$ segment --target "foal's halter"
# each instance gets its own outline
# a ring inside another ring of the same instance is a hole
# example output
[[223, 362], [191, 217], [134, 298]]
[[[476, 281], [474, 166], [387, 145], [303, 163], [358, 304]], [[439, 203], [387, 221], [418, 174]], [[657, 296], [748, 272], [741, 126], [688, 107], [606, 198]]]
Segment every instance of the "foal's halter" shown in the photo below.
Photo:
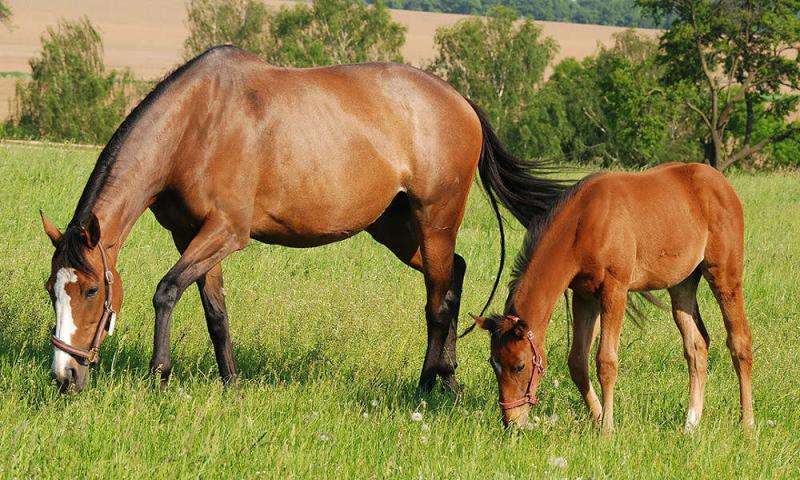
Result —
[[102, 334], [109, 320], [115, 313], [113, 309], [112, 296], [113, 274], [109, 269], [105, 249], [99, 241], [97, 244], [100, 250], [104, 273], [104, 282], [106, 297], [104, 302], [103, 311], [100, 318], [95, 335], [88, 351], [68, 344], [57, 338], [55, 326], [51, 332], [50, 342], [57, 348], [84, 362], [89, 365], [99, 362], [99, 351]]
[[[532, 370], [526, 393], [524, 396], [516, 400], [505, 402], [499, 401], [500, 407], [504, 410], [515, 408], [526, 404], [537, 405], [539, 401], [535, 394], [534, 389], [544, 374], [544, 367], [542, 361], [543, 357], [534, 342], [533, 333], [528, 330], [527, 337], [532, 350]], [[509, 316], [510, 319], [519, 321], [519, 317]]]

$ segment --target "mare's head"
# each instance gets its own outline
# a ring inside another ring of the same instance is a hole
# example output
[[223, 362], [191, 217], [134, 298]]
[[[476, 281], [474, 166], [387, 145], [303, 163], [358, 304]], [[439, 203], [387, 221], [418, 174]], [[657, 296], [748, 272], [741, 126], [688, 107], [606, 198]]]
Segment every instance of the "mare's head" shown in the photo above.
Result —
[[54, 307], [56, 322], [51, 336], [54, 352], [51, 373], [62, 392], [77, 392], [85, 387], [89, 374], [88, 366], [99, 361], [98, 353], [100, 344], [107, 334], [113, 333], [115, 318], [122, 302], [122, 285], [118, 274], [100, 243], [100, 228], [97, 218], [93, 215], [83, 224], [69, 226], [63, 234], [42, 214], [42, 220], [45, 232], [55, 248], [51, 263], [51, 272], [45, 286]]
[[526, 426], [531, 406], [539, 403], [536, 394], [546, 363], [543, 351], [525, 321], [513, 315], [497, 316], [473, 317], [478, 327], [490, 333], [490, 363], [497, 379], [499, 388], [499, 402], [503, 415], [503, 422], [506, 427], [512, 424], [522, 427]]

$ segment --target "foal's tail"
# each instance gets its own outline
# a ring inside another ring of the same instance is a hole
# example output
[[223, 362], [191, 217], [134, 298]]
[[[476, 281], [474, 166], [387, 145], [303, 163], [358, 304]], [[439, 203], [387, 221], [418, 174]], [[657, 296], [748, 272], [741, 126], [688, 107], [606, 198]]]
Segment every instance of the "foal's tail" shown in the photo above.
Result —
[[499, 201], [526, 229], [533, 218], [546, 213], [555, 200], [570, 186], [571, 182], [546, 178], [540, 175], [554, 173], [554, 170], [548, 162], [539, 160], [522, 160], [515, 157], [505, 149], [492, 127], [486, 113], [470, 100], [466, 99], [472, 107], [480, 120], [483, 134], [483, 145], [478, 167], [479, 177], [497, 217], [500, 231], [501, 249], [500, 266], [490, 296], [481, 312], [481, 317], [490, 305], [499, 284], [505, 260], [505, 240], [503, 222], [498, 206]]

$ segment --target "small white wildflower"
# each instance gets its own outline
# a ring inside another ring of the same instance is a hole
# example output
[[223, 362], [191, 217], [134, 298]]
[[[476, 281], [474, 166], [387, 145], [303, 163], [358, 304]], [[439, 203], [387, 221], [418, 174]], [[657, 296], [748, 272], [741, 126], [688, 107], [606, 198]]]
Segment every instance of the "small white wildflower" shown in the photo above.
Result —
[[420, 438], [420, 442], [423, 444], [427, 444], [428, 442], [428, 440], [427, 436], [421, 436]]
[[365, 420], [366, 419], [369, 417], [369, 414], [366, 412], [363, 412], [362, 416]]
[[411, 416], [411, 420], [414, 422], [418, 422], [422, 420], [424, 418], [423, 417], [422, 413], [415, 411]]
[[769, 419], [767, 422], [768, 426], [773, 427], [777, 426], [776, 425], [776, 421], [772, 419]]
[[374, 408], [377, 408], [379, 404], [380, 403], [376, 400], [374, 398], [371, 402], [371, 406]]
[[534, 430], [537, 426], [539, 424], [532, 422], [528, 422], [525, 427], [526, 430], [530, 431]]
[[566, 468], [567, 466], [567, 462], [566, 458], [562, 457], [550, 457], [548, 460], [548, 464], [551, 466], [559, 468]]
[[541, 423], [541, 419], [540, 417], [535, 415], [534, 417], [533, 415], [532, 421], [535, 425], [539, 425]]
[[427, 432], [430, 431], [431, 426], [427, 423], [424, 423], [422, 426], [422, 430]]
[[319, 440], [323, 442], [326, 442], [332, 440], [332, 436], [331, 434], [327, 432], [324, 432], [319, 435]]
[[554, 379], [552, 383], [552, 384], [554, 388], [558, 388], [560, 384], [560, 383], [558, 379]]

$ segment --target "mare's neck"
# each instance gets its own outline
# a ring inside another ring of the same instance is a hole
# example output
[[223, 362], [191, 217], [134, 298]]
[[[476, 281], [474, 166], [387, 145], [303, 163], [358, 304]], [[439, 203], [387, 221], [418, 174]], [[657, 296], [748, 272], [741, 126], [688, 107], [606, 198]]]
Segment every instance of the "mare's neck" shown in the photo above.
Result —
[[543, 348], [547, 328], [555, 308], [562, 295], [577, 274], [578, 266], [573, 249], [577, 226], [571, 215], [561, 215], [543, 234], [536, 247], [524, 272], [520, 277], [507, 307], [508, 313], [516, 315], [527, 322], [539, 346]]

